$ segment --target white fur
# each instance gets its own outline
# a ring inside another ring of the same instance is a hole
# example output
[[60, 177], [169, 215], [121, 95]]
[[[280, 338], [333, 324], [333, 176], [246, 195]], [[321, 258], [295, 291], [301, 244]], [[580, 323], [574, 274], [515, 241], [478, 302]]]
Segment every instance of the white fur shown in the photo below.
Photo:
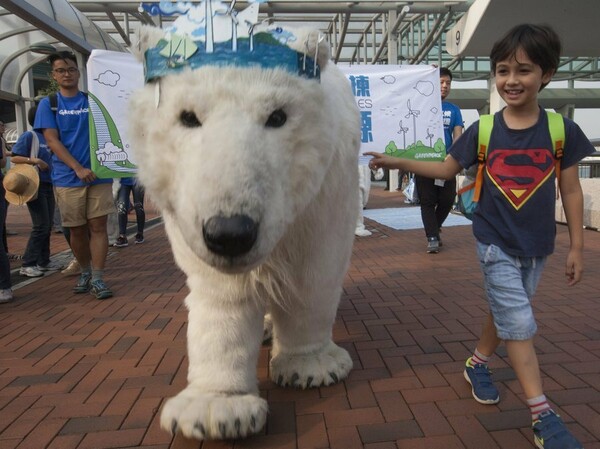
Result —
[[[345, 275], [349, 262], [357, 213], [357, 184], [356, 173], [360, 125], [355, 102], [346, 79], [328, 59], [327, 44], [320, 42], [318, 59], [322, 67], [321, 83], [279, 70], [209, 67], [167, 76], [160, 81], [160, 104], [155, 108], [155, 86], [147, 86], [132, 97], [131, 130], [140, 169], [140, 179], [161, 210], [176, 261], [186, 275], [190, 292], [185, 302], [189, 310], [188, 341], [189, 371], [187, 388], [165, 403], [161, 417], [162, 428], [181, 431], [186, 437], [209, 439], [242, 437], [260, 431], [266, 421], [267, 403], [257, 393], [256, 364], [263, 333], [263, 316], [270, 311], [274, 333], [270, 378], [279, 384], [304, 388], [331, 384], [346, 377], [353, 364], [347, 352], [332, 342], [331, 333]], [[246, 254], [228, 258], [209, 251], [203, 239], [203, 225], [213, 214], [226, 216], [245, 214], [259, 224], [257, 241]], [[288, 121], [280, 128], [264, 127], [268, 117], [275, 109], [284, 109]], [[188, 128], [179, 123], [181, 111], [193, 111], [203, 126]], [[308, 52], [314, 57], [317, 32], [308, 33]], [[157, 38], [141, 37], [140, 53]], [[307, 38], [299, 38], [302, 48]]]

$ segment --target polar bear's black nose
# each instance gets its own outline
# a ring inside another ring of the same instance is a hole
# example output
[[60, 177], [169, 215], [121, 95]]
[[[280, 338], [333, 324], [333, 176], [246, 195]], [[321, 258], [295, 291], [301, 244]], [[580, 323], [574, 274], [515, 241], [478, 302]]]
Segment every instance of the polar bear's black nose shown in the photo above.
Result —
[[245, 215], [234, 215], [230, 217], [218, 216], [214, 216], [205, 221], [203, 225], [203, 235], [206, 245], [210, 251], [219, 255], [233, 257], [242, 255], [250, 251], [256, 240], [258, 229], [258, 224], [252, 219]]

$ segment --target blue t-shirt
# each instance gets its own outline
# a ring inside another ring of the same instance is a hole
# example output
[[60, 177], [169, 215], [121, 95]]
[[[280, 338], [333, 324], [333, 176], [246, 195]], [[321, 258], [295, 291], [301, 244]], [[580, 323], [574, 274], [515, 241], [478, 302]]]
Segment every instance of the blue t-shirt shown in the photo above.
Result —
[[453, 131], [456, 126], [464, 127], [464, 122], [462, 116], [461, 111], [459, 107], [449, 102], [443, 101], [442, 100], [443, 122], [444, 132], [446, 149], [450, 148], [453, 142]]
[[[40, 182], [52, 183], [51, 177], [52, 165], [52, 156], [44, 137], [40, 132], [35, 132], [38, 138], [39, 142], [38, 158], [43, 160], [49, 167], [49, 169], [44, 171], [40, 169], [39, 174]], [[27, 131], [20, 135], [17, 141], [12, 148], [12, 154], [15, 155], [25, 157], [31, 157], [31, 149], [33, 138], [33, 131]]]
[[[501, 111], [495, 114], [493, 127], [488, 149], [482, 189], [478, 205], [473, 216], [473, 233], [477, 240], [485, 244], [494, 244], [510, 255], [528, 257], [548, 256], [553, 252], [556, 232], [555, 217], [556, 192], [555, 185], [555, 162], [546, 113], [542, 108], [536, 125], [526, 129], [511, 129], [506, 125]], [[565, 118], [565, 140], [564, 153], [561, 162], [561, 170], [571, 167], [585, 157], [593, 153], [595, 149], [576, 123]], [[452, 147], [449, 153], [462, 167], [467, 168], [477, 162], [478, 134], [478, 121], [468, 128]]]
[[[78, 92], [74, 97], [66, 97], [57, 92], [57, 112], [51, 111], [50, 100], [46, 97], [40, 102], [35, 118], [34, 129], [41, 132], [45, 129], [58, 129], [60, 140], [73, 157], [85, 168], [91, 169], [90, 145], [88, 115], [89, 107], [87, 98], [82, 92]], [[53, 153], [53, 161], [52, 180], [54, 185], [60, 187], [79, 187], [87, 184], [78, 178], [75, 172]], [[112, 179], [98, 179], [91, 184], [112, 183]]]

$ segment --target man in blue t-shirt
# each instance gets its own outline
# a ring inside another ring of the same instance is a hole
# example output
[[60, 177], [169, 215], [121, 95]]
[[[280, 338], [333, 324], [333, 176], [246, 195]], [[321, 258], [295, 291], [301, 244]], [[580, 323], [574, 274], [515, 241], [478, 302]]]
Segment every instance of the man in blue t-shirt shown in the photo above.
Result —
[[[456, 179], [448, 180], [434, 179], [416, 175], [415, 179], [420, 203], [421, 215], [427, 239], [427, 253], [438, 253], [441, 245], [440, 233], [442, 225], [450, 212], [452, 208], [456, 194]], [[448, 68], [440, 68], [440, 81], [442, 104], [444, 133], [446, 149], [447, 151], [454, 141], [462, 134], [464, 125], [461, 112], [457, 105], [444, 101], [451, 91], [452, 73]]]
[[49, 97], [40, 102], [35, 121], [34, 129], [42, 132], [53, 155], [52, 181], [62, 220], [63, 226], [70, 229], [70, 244], [74, 254], [81, 267], [81, 274], [73, 291], [77, 293], [91, 292], [98, 299], [105, 299], [113, 296], [112, 292], [103, 281], [103, 273], [108, 249], [107, 216], [114, 211], [111, 179], [98, 179], [91, 169], [88, 115], [89, 106], [87, 96], [78, 90], [80, 75], [75, 55], [69, 52], [59, 52], [48, 56], [48, 62], [52, 69], [52, 77], [58, 84], [60, 89], [57, 94], [57, 110], [53, 112]]

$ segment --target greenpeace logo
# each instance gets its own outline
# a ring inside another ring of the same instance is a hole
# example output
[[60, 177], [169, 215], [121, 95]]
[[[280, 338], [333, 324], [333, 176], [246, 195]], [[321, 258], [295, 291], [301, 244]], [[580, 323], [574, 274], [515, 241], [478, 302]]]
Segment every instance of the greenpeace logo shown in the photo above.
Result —
[[62, 109], [58, 111], [58, 114], [61, 115], [80, 115], [84, 113], [88, 113], [89, 112], [89, 108], [80, 108], [82, 109], [74, 110], [68, 110]]
[[414, 157], [416, 159], [430, 158], [434, 158], [441, 159], [441, 157], [442, 157], [440, 153], [416, 153]]

